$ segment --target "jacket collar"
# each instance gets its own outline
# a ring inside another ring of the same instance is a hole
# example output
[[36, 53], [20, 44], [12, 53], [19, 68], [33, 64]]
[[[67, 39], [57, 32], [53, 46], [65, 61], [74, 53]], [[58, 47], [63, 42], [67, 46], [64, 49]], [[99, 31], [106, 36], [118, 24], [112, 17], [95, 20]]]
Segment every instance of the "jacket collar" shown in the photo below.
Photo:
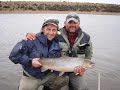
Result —
[[83, 32], [81, 28], [79, 26], [78, 31], [78, 37], [80, 37], [81, 36]]
[[[44, 34], [43, 36], [43, 33], [38, 33], [37, 32], [36, 37], [42, 44], [43, 42], [43, 45], [47, 46], [47, 38]], [[57, 42], [56, 38], [57, 40], [56, 36], [53, 40], [53, 41]]]
[[41, 33], [38, 33], [37, 32], [36, 37], [43, 45], [47, 46], [47, 37]]

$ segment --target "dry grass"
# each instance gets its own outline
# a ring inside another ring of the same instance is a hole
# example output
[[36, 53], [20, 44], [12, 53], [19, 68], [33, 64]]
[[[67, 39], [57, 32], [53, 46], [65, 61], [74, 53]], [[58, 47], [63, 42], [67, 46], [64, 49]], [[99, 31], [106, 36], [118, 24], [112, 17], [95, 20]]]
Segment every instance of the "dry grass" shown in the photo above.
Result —
[[120, 5], [100, 4], [83, 3], [73, 2], [75, 3], [71, 2], [27, 2], [23, 1], [2, 2], [0, 0], [0, 12], [1, 14], [10, 13], [67, 13], [71, 11], [78, 12], [76, 13], [89, 14], [113, 14], [120, 15]]

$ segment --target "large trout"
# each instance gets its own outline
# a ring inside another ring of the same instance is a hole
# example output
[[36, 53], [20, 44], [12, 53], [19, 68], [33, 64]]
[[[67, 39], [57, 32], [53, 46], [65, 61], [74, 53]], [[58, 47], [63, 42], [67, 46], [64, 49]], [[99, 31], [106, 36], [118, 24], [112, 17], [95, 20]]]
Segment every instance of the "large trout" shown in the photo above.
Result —
[[64, 73], [65, 72], [74, 72], [74, 68], [77, 66], [80, 66], [86, 69], [88, 69], [94, 67], [95, 64], [91, 61], [87, 59], [84, 59], [76, 57], [61, 57], [59, 58], [47, 58], [39, 59], [39, 61], [42, 65], [41, 69], [42, 71], [43, 72], [49, 69], [49, 70], [53, 70], [61, 72], [63, 75]]

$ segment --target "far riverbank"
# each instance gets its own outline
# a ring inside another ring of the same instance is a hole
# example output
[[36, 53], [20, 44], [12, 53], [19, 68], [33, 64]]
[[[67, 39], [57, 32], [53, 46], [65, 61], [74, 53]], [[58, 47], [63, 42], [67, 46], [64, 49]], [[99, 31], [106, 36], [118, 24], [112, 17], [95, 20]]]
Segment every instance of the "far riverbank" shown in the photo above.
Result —
[[[14, 11], [0, 11], [0, 14], [68, 14], [70, 12], [74, 12], [72, 11], [32, 11], [28, 10], [22, 11], [23, 10], [18, 11], [20, 10], [16, 10]], [[116, 13], [104, 12], [86, 12], [82, 11], [84, 12], [79, 11], [75, 11], [76, 13], [81, 14], [89, 14], [102, 15], [120, 15], [120, 13]]]

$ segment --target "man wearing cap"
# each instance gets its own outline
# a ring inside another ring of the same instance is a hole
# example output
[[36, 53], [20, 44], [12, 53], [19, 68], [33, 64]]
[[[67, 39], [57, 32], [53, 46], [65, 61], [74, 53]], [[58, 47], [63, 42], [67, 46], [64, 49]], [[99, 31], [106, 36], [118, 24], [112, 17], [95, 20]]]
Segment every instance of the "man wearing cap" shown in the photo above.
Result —
[[[92, 44], [90, 38], [90, 37], [87, 33], [83, 32], [81, 28], [80, 27], [80, 19], [78, 15], [74, 12], [70, 13], [69, 13], [66, 18], [64, 23], [64, 27], [59, 30], [61, 34], [59, 36], [59, 42], [60, 46], [62, 49], [62, 55], [66, 55], [72, 57], [80, 57], [91, 60], [92, 54]], [[76, 68], [75, 66], [74, 73], [69, 74], [70, 88], [72, 88], [74, 90], [88, 90], [87, 87], [85, 80], [84, 82], [84, 77], [83, 77], [85, 70], [84, 68], [77, 66]]]
[[[38, 90], [39, 86], [44, 85], [42, 86], [46, 86], [46, 89], [44, 90], [60, 90], [61, 88], [62, 87], [68, 84], [69, 79], [68, 76], [60, 76], [59, 77], [58, 72], [53, 71], [52, 73], [50, 70], [44, 71], [46, 72], [41, 72], [41, 68], [42, 64], [37, 60], [40, 58], [57, 58], [61, 57], [61, 47], [59, 45], [57, 38], [56, 39], [57, 34], [59, 21], [58, 20], [53, 18], [48, 18], [50, 19], [45, 20], [42, 26], [42, 29], [40, 33], [36, 34], [36, 38], [33, 41], [29, 40], [23, 40], [17, 43], [11, 52], [9, 56], [9, 58], [13, 63], [17, 64], [21, 64], [23, 68], [23, 74], [20, 82], [19, 89], [20, 90]], [[53, 83], [57, 80], [61, 82], [55, 83]]]
[[[58, 36], [59, 42], [59, 44], [62, 49], [62, 55], [66, 55], [72, 57], [80, 57], [91, 60], [92, 54], [92, 44], [90, 38], [90, 37], [87, 33], [83, 32], [81, 28], [80, 27], [80, 20], [79, 15], [74, 12], [72, 12], [67, 15], [64, 23], [64, 27], [59, 30], [60, 31], [60, 35]], [[74, 73], [69, 73], [69, 84], [70, 90], [72, 87], [72, 90], [88, 90], [87, 87], [85, 80], [84, 82], [84, 78], [83, 76], [85, 72], [85, 68], [77, 66], [76, 68], [75, 66]], [[33, 33], [29, 33], [26, 37], [31, 40], [34, 40], [35, 36]]]

